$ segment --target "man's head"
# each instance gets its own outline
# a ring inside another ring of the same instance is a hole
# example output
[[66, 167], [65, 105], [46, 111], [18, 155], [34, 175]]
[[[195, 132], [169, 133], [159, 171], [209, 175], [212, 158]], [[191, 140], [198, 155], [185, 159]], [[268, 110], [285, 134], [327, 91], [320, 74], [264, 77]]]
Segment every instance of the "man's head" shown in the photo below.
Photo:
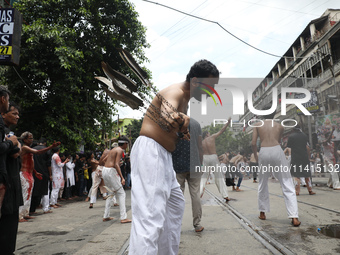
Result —
[[16, 125], [19, 119], [19, 108], [15, 103], [11, 102], [10, 101], [9, 110], [6, 112], [2, 113], [2, 117], [3, 117], [5, 123], [8, 127], [12, 125]]
[[29, 146], [30, 145], [33, 143], [33, 134], [28, 131], [27, 131], [23, 133], [22, 132], [20, 139], [21, 137], [21, 139], [24, 143], [25, 144]]
[[46, 138], [42, 137], [39, 139], [39, 144], [44, 145], [46, 146], [47, 142]]
[[206, 92], [203, 90], [199, 88], [205, 88], [204, 84], [205, 84], [212, 87], [218, 82], [219, 75], [219, 71], [216, 66], [209, 61], [207, 60], [199, 60], [192, 66], [189, 72], [186, 77], [186, 82], [188, 82], [193, 86], [189, 87], [194, 89], [191, 91], [191, 95], [197, 100], [200, 101], [201, 99], [201, 94]]
[[0, 85], [0, 111], [1, 113], [6, 112], [9, 110], [9, 98], [10, 92], [5, 87]]
[[118, 147], [119, 145], [122, 149], [126, 149], [128, 145], [130, 142], [130, 140], [125, 136], [120, 136], [118, 139]]
[[293, 131], [294, 130], [296, 132], [302, 132], [301, 126], [298, 124], [294, 127]]
[[58, 153], [60, 150], [59, 146], [55, 147], [54, 147], [51, 149], [52, 153]]

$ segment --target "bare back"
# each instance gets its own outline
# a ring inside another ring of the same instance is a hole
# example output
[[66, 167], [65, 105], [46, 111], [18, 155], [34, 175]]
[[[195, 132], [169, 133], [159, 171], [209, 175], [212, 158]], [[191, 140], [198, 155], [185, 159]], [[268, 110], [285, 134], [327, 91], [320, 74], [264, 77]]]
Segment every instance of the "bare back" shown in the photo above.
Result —
[[[176, 133], [180, 130], [171, 130], [168, 132], [160, 127], [160, 125], [153, 120], [147, 115], [151, 115], [156, 121], [160, 119], [159, 113], [151, 112], [151, 106], [150, 106], [144, 119], [140, 133], [141, 136], [145, 136], [153, 139], [167, 150], [171, 152], [175, 150], [178, 137]], [[184, 90], [183, 89], [184, 83], [177, 83], [179, 84], [174, 84], [162, 90], [159, 94], [175, 109], [179, 112], [186, 114], [189, 100], [189, 98], [185, 96]], [[174, 111], [162, 103], [157, 96], [152, 100], [152, 105], [164, 112], [173, 113]]]
[[[257, 134], [260, 138], [261, 143], [261, 147], [272, 147], [278, 145], [280, 145], [280, 142], [284, 129], [281, 125], [271, 120], [265, 120], [263, 126], [261, 126], [255, 127], [253, 132], [257, 132]], [[254, 135], [253, 138], [254, 140]]]
[[109, 151], [107, 159], [105, 163], [105, 167], [110, 168], [116, 168], [117, 172], [118, 171], [117, 166], [118, 163], [118, 169], [119, 167], [119, 163], [121, 159], [123, 151], [123, 149], [119, 147], [115, 147], [117, 148], [114, 148]]
[[215, 137], [211, 136], [208, 136], [202, 141], [203, 155], [210, 155], [217, 154], [216, 151], [215, 141]]

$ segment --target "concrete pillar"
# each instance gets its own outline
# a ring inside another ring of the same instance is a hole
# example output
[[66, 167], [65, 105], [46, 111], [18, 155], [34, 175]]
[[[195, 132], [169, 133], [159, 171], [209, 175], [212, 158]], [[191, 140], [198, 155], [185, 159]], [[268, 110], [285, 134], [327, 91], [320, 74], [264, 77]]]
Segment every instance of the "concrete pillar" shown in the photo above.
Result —
[[282, 73], [281, 69], [281, 65], [279, 64], [278, 63], [278, 67], [279, 77], [280, 77]]
[[301, 50], [304, 51], [305, 49], [305, 41], [303, 37], [300, 37]]
[[289, 65], [289, 61], [287, 57], [284, 57], [285, 63], [285, 68], [288, 69]]
[[316, 30], [315, 24], [311, 24], [309, 27], [311, 36], [311, 41], [314, 41], [315, 40]]
[[292, 47], [294, 60], [295, 62], [297, 58], [296, 59], [297, 54], [297, 50], [295, 46]]

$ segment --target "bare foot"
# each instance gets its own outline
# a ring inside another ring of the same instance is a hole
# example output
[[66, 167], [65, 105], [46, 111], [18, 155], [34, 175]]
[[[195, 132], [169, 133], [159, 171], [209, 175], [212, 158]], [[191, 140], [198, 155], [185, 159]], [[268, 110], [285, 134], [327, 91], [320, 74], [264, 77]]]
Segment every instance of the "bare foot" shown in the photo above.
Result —
[[55, 205], [59, 207], [62, 207], [62, 205], [57, 203]]
[[50, 213], [54, 213], [53, 212], [52, 210], [47, 210], [49, 211], [45, 211], [44, 214]]
[[259, 219], [264, 220], [266, 220], [265, 212], [260, 212], [260, 214]]
[[115, 203], [114, 206], [119, 206], [119, 204], [117, 203]]
[[103, 222], [109, 221], [115, 219], [113, 217], [109, 217], [107, 218], [103, 218]]
[[56, 205], [50, 205], [50, 207], [57, 208], [59, 207]]
[[291, 222], [294, 227], [296, 227], [300, 226], [301, 222], [297, 219], [299, 218], [292, 218], [292, 221]]
[[315, 192], [311, 191], [309, 191], [309, 195], [312, 195], [317, 194]]
[[332, 190], [340, 190], [340, 188], [335, 188]]
[[242, 190], [241, 190], [238, 186], [236, 189], [236, 192], [244, 191]]
[[29, 220], [24, 219], [20, 219], [19, 222], [27, 222]]
[[89, 197], [86, 197], [85, 202], [87, 202], [91, 199]]
[[231, 200], [227, 197], [225, 198], [224, 198], [226, 203], [227, 203]]
[[130, 223], [133, 221], [129, 219], [123, 219], [125, 220], [121, 220], [122, 225], [123, 224], [126, 223]]

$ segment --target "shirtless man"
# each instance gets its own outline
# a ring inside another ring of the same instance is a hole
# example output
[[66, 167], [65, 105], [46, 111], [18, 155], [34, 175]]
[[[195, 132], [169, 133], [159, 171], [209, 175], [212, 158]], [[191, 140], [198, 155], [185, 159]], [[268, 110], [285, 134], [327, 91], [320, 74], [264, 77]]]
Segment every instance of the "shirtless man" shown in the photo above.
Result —
[[203, 90], [199, 89], [202, 83], [213, 86], [218, 82], [219, 72], [214, 64], [206, 60], [200, 60], [192, 66], [184, 82], [174, 84], [160, 91], [153, 100], [145, 115], [139, 138], [135, 141], [131, 153], [131, 177], [133, 184], [131, 191], [131, 204], [133, 219], [130, 238], [129, 254], [178, 254], [182, 219], [185, 204], [183, 194], [177, 181], [173, 167], [171, 152], [175, 150], [176, 143], [180, 137], [189, 141], [190, 137], [188, 132], [189, 118], [186, 114], [190, 98], [194, 97], [200, 101]]
[[40, 150], [37, 150], [30, 147], [33, 142], [33, 136], [30, 132], [26, 131], [20, 136], [23, 142], [23, 146], [21, 148], [21, 152], [20, 156], [22, 161], [20, 173], [20, 177], [24, 202], [24, 205], [19, 207], [19, 222], [24, 222], [28, 219], [33, 219], [36, 217], [29, 216], [29, 212], [34, 182], [33, 172], [37, 178], [41, 180], [42, 178], [42, 174], [36, 171], [34, 167], [34, 163], [33, 154], [42, 154], [53, 148], [58, 146], [61, 142], [55, 142], [50, 146]]
[[210, 135], [207, 131], [203, 132], [203, 139], [202, 143], [203, 153], [203, 164], [204, 172], [201, 179], [200, 188], [200, 194], [202, 198], [208, 178], [210, 173], [211, 172], [206, 170], [211, 166], [215, 168], [213, 173], [215, 177], [215, 183], [219, 191], [227, 203], [229, 201], [227, 187], [224, 181], [223, 173], [218, 170], [217, 166], [220, 165], [218, 157], [216, 151], [216, 147], [215, 142], [217, 137], [221, 135], [226, 129], [230, 123], [231, 118], [229, 118], [227, 123], [223, 126], [221, 130], [214, 134]]
[[230, 159], [229, 163], [235, 167], [236, 171], [234, 171], [232, 172], [232, 176], [235, 180], [235, 176], [239, 177], [237, 187], [233, 186], [233, 190], [238, 191], [236, 192], [242, 191], [240, 188], [241, 183], [243, 179], [243, 175], [240, 170], [238, 166], [239, 163], [241, 162], [245, 162], [245, 154], [244, 150], [243, 150], [238, 153], [237, 155]]
[[[90, 204], [89, 208], [93, 208], [93, 204], [96, 203], [98, 187], [100, 190], [100, 191], [103, 195], [103, 197], [106, 197], [106, 195], [107, 191], [104, 186], [104, 183], [102, 177], [102, 167], [104, 164], [103, 165], [99, 165], [99, 161], [94, 158], [94, 153], [92, 153], [91, 156], [90, 161], [92, 172], [92, 186], [89, 193], [90, 200]], [[109, 151], [108, 149], [105, 153], [106, 156]]]
[[[259, 219], [263, 220], [267, 219], [265, 213], [270, 211], [268, 185], [268, 179], [270, 175], [269, 167], [282, 166], [282, 170], [275, 172], [275, 174], [279, 181], [281, 186], [287, 210], [288, 216], [292, 221], [293, 226], [298, 226], [302, 223], [298, 219], [298, 210], [294, 184], [289, 169], [288, 162], [280, 146], [280, 142], [284, 129], [280, 124], [274, 122], [275, 110], [274, 113], [263, 117], [265, 118], [264, 125], [257, 124], [253, 129], [252, 144], [252, 148], [256, 161], [259, 165], [259, 171], [258, 204], [260, 212]], [[260, 137], [261, 147], [259, 154], [257, 154], [257, 146], [256, 142], [258, 137]]]
[[120, 220], [122, 224], [131, 222], [131, 220], [127, 218], [125, 200], [126, 195], [123, 187], [125, 184], [125, 180], [122, 175], [120, 167], [120, 162], [124, 151], [127, 147], [130, 141], [126, 137], [122, 136], [118, 138], [118, 147], [114, 148], [109, 151], [107, 155], [105, 164], [102, 171], [102, 177], [103, 179], [109, 194], [109, 196], [106, 200], [105, 210], [104, 214], [103, 221], [108, 221], [114, 219], [110, 215], [110, 209], [113, 203], [113, 195], [116, 194], [119, 200], [120, 214]]

